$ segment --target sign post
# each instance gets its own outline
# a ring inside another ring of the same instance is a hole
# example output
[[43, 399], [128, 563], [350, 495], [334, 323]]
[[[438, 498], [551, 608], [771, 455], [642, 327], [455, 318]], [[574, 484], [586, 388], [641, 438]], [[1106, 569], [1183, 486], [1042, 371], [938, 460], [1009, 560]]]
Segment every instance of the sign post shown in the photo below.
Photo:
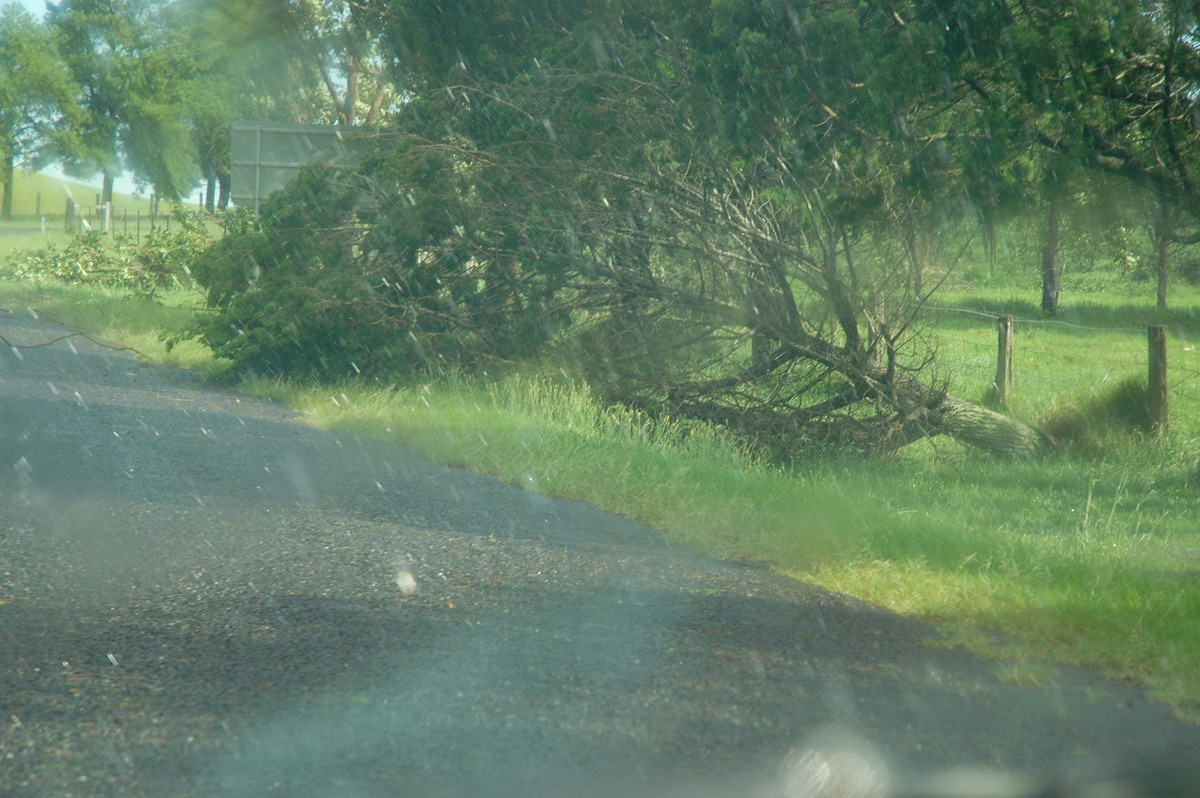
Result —
[[357, 165], [370, 141], [378, 137], [378, 132], [358, 127], [257, 122], [233, 123], [231, 141], [231, 199], [236, 205], [253, 207], [257, 215], [262, 200], [280, 189], [297, 176], [302, 167], [311, 163], [318, 163], [333, 167], [350, 169]]

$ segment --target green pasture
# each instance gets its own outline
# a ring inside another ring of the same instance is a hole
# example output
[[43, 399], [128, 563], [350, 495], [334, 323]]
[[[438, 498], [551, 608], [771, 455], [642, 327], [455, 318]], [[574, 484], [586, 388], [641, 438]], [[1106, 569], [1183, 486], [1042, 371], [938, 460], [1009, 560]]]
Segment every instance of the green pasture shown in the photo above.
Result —
[[[15, 222], [27, 223], [42, 216], [61, 222], [65, 212], [67, 199], [72, 199], [80, 205], [91, 207], [99, 203], [100, 189], [68, 179], [63, 179], [19, 169], [15, 172], [13, 203], [13, 216]], [[115, 215], [119, 217], [126, 212], [148, 214], [151, 208], [150, 198], [115, 193], [113, 199]]]
[[947, 292], [932, 299], [922, 313], [921, 342], [940, 356], [934, 372], [959, 397], [984, 403], [989, 399], [996, 374], [998, 339], [995, 319], [1003, 315], [1014, 316], [1013, 353], [1013, 388], [1008, 413], [1040, 426], [1053, 426], [1069, 414], [1088, 411], [1128, 381], [1146, 382], [1148, 365], [1148, 328], [1153, 325], [1166, 326], [1172, 437], [1178, 444], [1200, 434], [1200, 288], [1185, 284], [1173, 286], [1170, 311], [1156, 311], [1151, 288], [1136, 296], [1137, 283], [1119, 291], [1065, 296], [1057, 319], [1042, 320], [1036, 287], [1023, 298], [1015, 298], [1010, 291]]
[[[0, 253], [43, 247], [49, 244], [62, 244], [71, 236], [65, 229], [65, 216], [68, 198], [81, 205], [90, 224], [97, 221], [90, 216], [99, 201], [99, 189], [79, 183], [19, 169], [15, 172], [12, 219], [0, 219]], [[118, 232], [130, 235], [148, 232], [150, 228], [151, 200], [145, 197], [137, 197], [116, 193], [113, 198], [113, 228]], [[169, 214], [169, 205], [160, 203], [159, 214]]]
[[[539, 493], [581, 499], [663, 529], [671, 539], [721, 556], [759, 559], [784, 572], [944, 626], [950, 640], [1011, 661], [1005, 672], [1017, 683], [1052, 683], [1055, 664], [1083, 665], [1144, 684], [1185, 718], [1200, 721], [1200, 478], [1196, 440], [1200, 415], [1200, 370], [1192, 344], [1200, 334], [1200, 291], [1181, 284], [1172, 290], [1173, 311], [1155, 312], [1152, 287], [1106, 283], [1099, 290], [1064, 292], [1060, 324], [1040, 321], [1035, 274], [1024, 292], [984, 284], [941, 294], [923, 312], [919, 343], [939, 352], [936, 376], [958, 397], [986, 400], [995, 371], [997, 314], [1016, 316], [1013, 415], [1038, 424], [1071, 419], [1078, 434], [1056, 455], [1037, 461], [1004, 461], [940, 440], [919, 443], [884, 461], [847, 458], [779, 469], [760, 462], [720, 431], [700, 426], [663, 423], [599, 403], [575, 382], [554, 371], [515, 373], [491, 380], [451, 377], [392, 385], [307, 385], [260, 380], [242, 384], [243, 390], [291, 403], [315, 425], [395, 441], [445, 464], [486, 472]], [[167, 352], [161, 340], [184, 325], [199, 305], [199, 295], [176, 288], [149, 302], [112, 291], [0, 279], [0, 304], [11, 312], [33, 311], [139, 350], [146, 357], [216, 374], [222, 367], [196, 344]], [[1113, 409], [1123, 386], [1146, 378], [1146, 325], [1166, 324], [1170, 340], [1171, 432], [1155, 439]], [[16, 238], [0, 238], [0, 261]]]

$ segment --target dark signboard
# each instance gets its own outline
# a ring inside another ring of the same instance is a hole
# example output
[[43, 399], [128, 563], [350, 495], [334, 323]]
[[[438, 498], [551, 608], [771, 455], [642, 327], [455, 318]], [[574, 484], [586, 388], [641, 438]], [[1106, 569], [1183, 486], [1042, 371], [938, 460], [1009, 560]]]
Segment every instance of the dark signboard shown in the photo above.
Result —
[[257, 122], [239, 122], [232, 125], [231, 156], [231, 199], [237, 205], [253, 207], [257, 211], [261, 200], [278, 190], [297, 175], [302, 166], [314, 162], [336, 167], [353, 167], [362, 156], [369, 141], [377, 136], [377, 132], [355, 127]]

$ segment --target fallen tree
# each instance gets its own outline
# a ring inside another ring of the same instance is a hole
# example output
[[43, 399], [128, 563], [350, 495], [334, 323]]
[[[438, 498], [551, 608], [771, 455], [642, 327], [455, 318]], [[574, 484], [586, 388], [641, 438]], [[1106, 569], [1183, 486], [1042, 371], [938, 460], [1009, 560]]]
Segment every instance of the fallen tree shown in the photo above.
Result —
[[[871, 192], [887, 193], [875, 182], [847, 181], [837, 188], [799, 179], [788, 154], [763, 147], [752, 170], [696, 142], [703, 137], [683, 127], [677, 147], [687, 147], [690, 171], [607, 170], [602, 176], [606, 208], [588, 208], [588, 225], [575, 225], [590, 264], [576, 266], [573, 291], [563, 297], [576, 305], [576, 340], [591, 379], [610, 398], [648, 410], [716, 423], [744, 434], [783, 461], [835, 448], [888, 453], [922, 438], [944, 436], [1000, 456], [1034, 457], [1054, 450], [1054, 440], [1031, 425], [952, 395], [939, 384], [937, 355], [925, 344], [916, 317], [925, 296], [915, 292], [897, 243], [916, 231], [896, 229], [897, 217], [878, 212]], [[573, 181], [577, 187], [593, 177], [583, 168]]]
[[497, 69], [474, 69], [465, 58], [417, 81], [392, 144], [357, 175], [318, 176], [293, 201], [326, 195], [345, 200], [302, 212], [285, 203], [266, 212], [252, 281], [235, 256], [200, 274], [222, 316], [204, 330], [205, 339], [252, 364], [320, 364], [322, 373], [428, 368], [556, 355], [568, 359], [609, 399], [659, 414], [704, 420], [742, 433], [784, 461], [834, 448], [890, 452], [923, 437], [945, 436], [997, 454], [1030, 457], [1052, 449], [1051, 440], [1030, 426], [950, 395], [915, 321], [930, 288], [913, 259], [919, 238], [937, 236], [960, 219], [966, 137], [950, 133], [974, 122], [939, 70], [916, 70], [945, 29], [933, 21], [898, 44], [890, 19], [861, 8], [731, 2], [715, 17], [692, 11], [587, 16], [553, 27], [553, 43], [525, 42], [539, 54]]
[[[654, 412], [703, 420], [740, 431], [784, 461], [834, 447], [889, 452], [924, 437], [944, 436], [999, 455], [1031, 458], [1054, 449], [1053, 440], [1032, 426], [949, 394], [916, 319], [927, 294], [906, 259], [915, 239], [943, 234], [925, 218], [953, 226], [966, 154], [946, 131], [970, 112], [944, 93], [944, 76], [933, 73], [898, 80], [888, 65], [896, 40], [878, 26], [879, 39], [859, 42], [881, 62], [865, 74], [862, 59], [842, 60], [847, 30], [815, 6], [799, 28], [788, 14], [728, 21], [704, 35], [668, 36], [659, 23], [589, 32], [584, 57], [533, 70], [518, 80], [477, 92], [486, 101], [456, 110], [492, 120], [471, 130], [503, 130], [503, 138], [472, 140], [498, 175], [521, 175], [522, 196], [505, 195], [507, 241], [527, 241], [524, 251], [496, 253], [522, 263], [556, 262], [562, 285], [541, 307], [548, 317], [571, 319], [555, 343], [570, 346], [593, 384], [609, 398]], [[735, 49], [777, 36], [777, 46], [764, 44], [762, 69], [749, 58], [725, 62], [724, 45], [705, 49], [722, 36], [738, 37]], [[803, 30], [808, 55], [782, 45]], [[716, 85], [717, 97], [696, 91], [700, 76]], [[593, 61], [598, 40], [607, 56]]]

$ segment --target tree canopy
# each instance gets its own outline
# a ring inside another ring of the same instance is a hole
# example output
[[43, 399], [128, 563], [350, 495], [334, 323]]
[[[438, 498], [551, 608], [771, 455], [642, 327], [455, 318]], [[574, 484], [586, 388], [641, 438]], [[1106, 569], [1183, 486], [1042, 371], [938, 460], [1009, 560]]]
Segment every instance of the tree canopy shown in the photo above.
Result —
[[63, 63], [57, 56], [53, 35], [16, 4], [0, 9], [0, 178], [3, 194], [0, 204], [0, 216], [7, 218], [12, 215], [12, 185], [14, 164], [18, 162], [39, 162], [58, 139], [57, 121], [72, 114], [69, 76]]
[[380, 127], [378, 147], [356, 171], [313, 169], [264, 208], [260, 229], [223, 241], [197, 268], [216, 313], [197, 330], [204, 340], [249, 368], [336, 375], [554, 357], [571, 364], [614, 400], [725, 425], [772, 444], [781, 458], [827, 446], [891, 449], [924, 435], [948, 434], [991, 450], [1030, 454], [1054, 445], [1037, 431], [945, 394], [914, 320], [931, 289], [925, 254], [948, 224], [975, 225], [993, 240], [997, 222], [1021, 209], [1044, 209], [1043, 309], [1057, 309], [1059, 220], [1089, 174], [1124, 182], [1157, 206], [1157, 246], [1199, 238], [1197, 37], [1200, 9], [1182, 0], [1075, 0], [1038, 4], [1014, 0], [712, 0], [704, 5], [673, 0], [267, 0], [122, 0], [119, 4], [64, 0], [49, 15], [84, 108], [61, 152], [80, 168], [117, 169], [122, 160], [165, 195], [177, 195], [198, 176], [227, 176], [226, 126], [238, 115]]

